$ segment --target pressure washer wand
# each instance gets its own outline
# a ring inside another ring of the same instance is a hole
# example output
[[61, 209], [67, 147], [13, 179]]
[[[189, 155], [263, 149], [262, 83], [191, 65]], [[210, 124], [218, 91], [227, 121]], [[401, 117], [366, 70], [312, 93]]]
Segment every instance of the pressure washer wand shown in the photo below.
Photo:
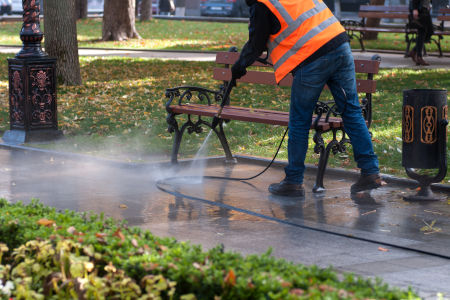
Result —
[[217, 126], [220, 120], [220, 117], [222, 113], [222, 111], [224, 107], [227, 103], [232, 89], [236, 84], [236, 79], [232, 78], [229, 82], [227, 86], [219, 109], [216, 115], [217, 116], [214, 116], [211, 127], [213, 130]]

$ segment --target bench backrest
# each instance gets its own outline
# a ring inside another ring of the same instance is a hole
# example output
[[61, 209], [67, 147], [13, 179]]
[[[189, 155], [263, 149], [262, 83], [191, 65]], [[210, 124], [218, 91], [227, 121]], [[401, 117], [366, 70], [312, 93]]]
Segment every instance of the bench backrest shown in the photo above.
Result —
[[389, 18], [408, 19], [409, 10], [408, 6], [395, 6], [373, 5], [361, 5], [359, 9], [358, 16], [362, 18]]
[[438, 12], [437, 20], [440, 21], [450, 21], [450, 8], [440, 8]]
[[[357, 79], [357, 91], [360, 93], [365, 93], [370, 94], [376, 92], [376, 82], [373, 78], [374, 74], [377, 74], [379, 70], [379, 66], [380, 62], [377, 60], [355, 60], [355, 73], [362, 73], [367, 75], [365, 79]], [[223, 67], [216, 67], [213, 71], [213, 78], [218, 80], [227, 81], [231, 80], [231, 69], [229, 68], [239, 57], [239, 52], [218, 52], [216, 56], [216, 63], [224, 65]], [[252, 66], [263, 67], [268, 67], [265, 71], [253, 70], [248, 70], [246, 75], [237, 81], [239, 82], [254, 83], [259, 84], [276, 85], [275, 76], [272, 67], [256, 61]], [[290, 74], [280, 82], [279, 86], [292, 86], [293, 76]]]

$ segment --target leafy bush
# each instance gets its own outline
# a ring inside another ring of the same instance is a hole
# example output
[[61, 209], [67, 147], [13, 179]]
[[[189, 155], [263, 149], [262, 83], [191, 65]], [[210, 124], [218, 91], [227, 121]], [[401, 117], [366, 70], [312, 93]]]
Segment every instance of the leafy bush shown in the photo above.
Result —
[[70, 211], [58, 212], [53, 208], [47, 207], [36, 200], [25, 206], [21, 203], [11, 204], [0, 198], [0, 299], [11, 296], [17, 299], [64, 299], [68, 298], [89, 299], [295, 299], [325, 298], [334, 299], [382, 298], [387, 299], [406, 299], [415, 297], [413, 292], [391, 288], [377, 280], [373, 281], [347, 274], [341, 279], [330, 269], [320, 269], [315, 266], [307, 267], [271, 257], [270, 251], [260, 256], [254, 255], [243, 257], [239, 254], [225, 251], [221, 245], [205, 252], [198, 246], [168, 238], [155, 237], [149, 232], [136, 227], [128, 227], [125, 223], [91, 214]]

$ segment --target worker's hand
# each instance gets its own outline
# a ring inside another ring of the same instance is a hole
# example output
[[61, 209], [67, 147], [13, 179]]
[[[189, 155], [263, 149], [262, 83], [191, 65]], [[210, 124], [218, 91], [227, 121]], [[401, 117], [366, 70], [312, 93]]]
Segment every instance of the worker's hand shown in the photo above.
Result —
[[413, 12], [413, 17], [414, 19], [418, 19], [419, 13], [417, 9], [414, 9]]
[[243, 76], [247, 73], [246, 68], [244, 68], [240, 65], [235, 63], [232, 67], [231, 69], [232, 73], [232, 78], [237, 79], [241, 78]]

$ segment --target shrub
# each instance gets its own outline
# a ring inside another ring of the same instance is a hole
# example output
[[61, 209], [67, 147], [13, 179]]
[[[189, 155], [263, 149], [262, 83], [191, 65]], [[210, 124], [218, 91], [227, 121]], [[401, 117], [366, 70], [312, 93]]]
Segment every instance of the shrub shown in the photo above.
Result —
[[68, 298], [91, 299], [297, 299], [323, 298], [336, 299], [382, 298], [387, 299], [407, 299], [415, 296], [411, 290], [405, 291], [389, 287], [378, 280], [368, 280], [347, 273], [341, 280], [332, 269], [320, 269], [315, 266], [307, 267], [272, 257], [269, 251], [262, 255], [252, 255], [244, 257], [237, 253], [225, 251], [222, 245], [203, 252], [200, 246], [167, 238], [160, 238], [136, 227], [129, 227], [123, 222], [118, 222], [104, 216], [70, 211], [57, 212], [54, 208], [46, 207], [36, 200], [27, 205], [20, 203], [10, 204], [5, 200], [0, 200], [0, 297], [7, 299], [9, 294], [18, 299], [62, 299]]

